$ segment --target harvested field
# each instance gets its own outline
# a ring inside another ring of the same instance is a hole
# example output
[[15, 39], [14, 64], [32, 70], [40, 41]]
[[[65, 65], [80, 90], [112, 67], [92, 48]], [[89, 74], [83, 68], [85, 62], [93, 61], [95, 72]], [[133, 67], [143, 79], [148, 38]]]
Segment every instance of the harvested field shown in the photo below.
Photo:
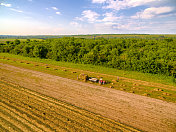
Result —
[[101, 116], [80, 108], [59, 100], [37, 93], [19, 86], [5, 81], [0, 80], [0, 85], [0, 131], [38, 131], [38, 132], [43, 131], [48, 131], [46, 132], [53, 131], [138, 131], [138, 130], [120, 123]]
[[[176, 103], [176, 87], [171, 85], [166, 85], [159, 83], [147, 81], [143, 81], [129, 78], [121, 77], [115, 75], [100, 73], [84, 70], [71, 68], [67, 67], [64, 67], [56, 65], [51, 65], [49, 62], [47, 63], [40, 62], [41, 60], [39, 62], [31, 61], [27, 60], [26, 62], [25, 58], [21, 59], [17, 59], [13, 57], [8, 60], [9, 61], [5, 60], [8, 59], [4, 56], [5, 57], [0, 57], [1, 60], [0, 61], [6, 64], [14, 65], [15, 66], [29, 69], [43, 72], [58, 76], [75, 80], [80, 80], [77, 76], [83, 73], [84, 73], [90, 76], [91, 77], [102, 78], [108, 82], [110, 82], [103, 86], [109, 88], [113, 86], [113, 89], [115, 89], [123, 91], [130, 93], [134, 93], [136, 94], [145, 96], [145, 94], [148, 94], [148, 97], [155, 98], [166, 101]], [[21, 61], [25, 63], [22, 64], [20, 63]], [[20, 56], [14, 56], [18, 58]], [[70, 73], [75, 73], [73, 74], [68, 74]], [[26, 64], [26, 63], [30, 63], [31, 64]], [[168, 94], [163, 94], [166, 93]], [[15, 59], [15, 63], [14, 61]]]
[[[148, 131], [175, 132], [176, 128], [176, 103], [170, 103], [156, 99], [151, 98], [137, 95], [120, 91], [113, 89], [107, 88], [73, 80], [60, 77], [44, 73], [22, 68], [0, 63], [0, 68], [1, 66], [0, 73], [1, 71], [0, 77], [4, 80], [10, 81], [32, 90], [63, 101], [68, 102], [74, 105], [95, 113], [97, 113], [103, 116], [117, 121], [132, 126], [141, 130]], [[47, 115], [45, 112], [41, 115]]]

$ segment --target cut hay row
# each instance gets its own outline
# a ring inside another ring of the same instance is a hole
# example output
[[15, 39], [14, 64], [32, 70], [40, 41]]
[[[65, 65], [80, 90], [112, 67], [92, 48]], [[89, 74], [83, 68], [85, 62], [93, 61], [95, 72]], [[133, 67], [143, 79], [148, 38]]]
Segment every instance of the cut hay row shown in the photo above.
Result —
[[[25, 131], [62, 131], [137, 131], [137, 130], [122, 124], [95, 114], [77, 107], [71, 105], [61, 101], [57, 101], [57, 100], [37, 93], [15, 85], [9, 84], [5, 82], [0, 81], [0, 88], [1, 86], [0, 93], [0, 107], [2, 110], [0, 111], [2, 116], [0, 116], [6, 124], [2, 129], [6, 129], [10, 131], [9, 127], [7, 126], [11, 125], [16, 129], [14, 130], [25, 128]], [[8, 117], [8, 120], [4, 120]], [[3, 123], [0, 123], [2, 127]]]
[[[104, 125], [106, 123], [100, 122]], [[113, 124], [111, 122], [110, 126], [111, 124], [111, 128]], [[94, 113], [92, 116], [95, 117]], [[116, 121], [116, 125], [117, 127], [117, 123]], [[63, 102], [62, 101], [62, 103], [63, 103]], [[95, 120], [95, 119], [94, 118], [94, 120]], [[121, 125], [122, 125], [122, 124], [121, 123]]]
[[31, 115], [28, 113], [22, 110], [17, 108], [17, 106], [13, 105], [10, 104], [4, 101], [0, 102], [5, 105], [7, 108], [8, 106], [8, 110], [9, 109], [12, 111], [17, 111], [15, 112], [20, 113], [20, 114], [25, 120], [29, 119], [27, 120], [30, 121], [35, 125], [41, 130], [46, 130], [50, 131], [51, 130], [47, 128], [44, 123], [38, 120], [37, 121], [37, 117], [36, 119], [33, 115]]
[[[35, 110], [31, 110], [28, 108], [26, 108], [24, 104], [20, 103], [20, 100], [18, 103], [16, 99], [13, 103], [12, 100], [10, 105], [7, 105], [11, 107], [12, 107], [18, 110], [20, 110], [28, 116], [29, 116], [34, 120], [35, 120], [39, 123], [42, 128], [43, 126], [43, 130], [49, 131], [53, 131], [58, 130], [56, 131], [61, 131], [61, 127], [63, 126], [60, 126], [60, 122], [53, 122], [51, 119], [53, 118], [49, 119], [48, 117], [44, 117], [42, 114], [44, 113], [40, 112], [42, 113], [38, 113], [41, 111], [38, 111], [34, 109]], [[4, 97], [3, 95], [2, 103], [4, 103], [8, 101], [9, 99]], [[65, 129], [67, 128], [66, 126]]]
[[[72, 124], [76, 126], [77, 125], [82, 126], [82, 130], [83, 129], [87, 127], [90, 127], [87, 125], [91, 125], [89, 126], [91, 127], [95, 125], [93, 124], [92, 124], [86, 121], [87, 120], [83, 120], [80, 118], [76, 118], [78, 117], [73, 114], [70, 114], [71, 110], [70, 112], [68, 112], [58, 109], [51, 108], [50, 111], [46, 111], [47, 107], [46, 105], [45, 107], [43, 103], [42, 105], [42, 106], [46, 108], [42, 109], [42, 111], [40, 108], [40, 112], [47, 113], [47, 115], [53, 115], [58, 118], [61, 118], [63, 120], [68, 120], [72, 122]], [[91, 130], [95, 129], [99, 131], [106, 130], [102, 128], [101, 130], [97, 125], [97, 129], [96, 127], [93, 127], [93, 129], [88, 128], [90, 129], [88, 130]], [[35, 104], [35, 102], [33, 102], [37, 107], [37, 105], [41, 105], [42, 104], [37, 103], [38, 101], [37, 99]], [[32, 107], [30, 106], [33, 110], [34, 108], [37, 109], [36, 107]], [[83, 125], [78, 122], [84, 123], [86, 124], [83, 124]], [[8, 95], [12, 97], [10, 98], [14, 97], [12, 95]], [[21, 97], [18, 98], [21, 98], [23, 95], [20, 95]], [[18, 95], [14, 95], [14, 96], [18, 96]], [[79, 120], [79, 122], [77, 121], [75, 120]], [[108, 129], [107, 127], [106, 131]], [[53, 118], [55, 117], [50, 117]], [[100, 123], [99, 125], [101, 125]], [[106, 127], [105, 125], [104, 127]], [[64, 116], [65, 115], [67, 116]], [[103, 126], [103, 123], [102, 124]]]
[[[5, 93], [3, 93], [2, 103], [3, 103], [9, 106], [10, 107], [12, 107], [18, 111], [21, 111], [22, 114], [26, 113], [24, 114], [29, 117], [34, 121], [37, 121], [38, 125], [39, 126], [43, 128], [43, 130], [51, 131], [55, 130], [52, 128], [55, 126], [57, 126], [57, 129], [61, 130], [58, 128], [60, 128], [58, 124], [57, 125], [48, 119], [47, 119], [44, 117], [39, 113], [40, 111], [31, 110], [27, 107], [27, 103], [26, 105], [21, 102], [23, 101], [17, 100], [16, 100], [12, 97], [8, 98], [4, 96], [7, 96], [8, 96], [7, 94], [5, 95]], [[6, 102], [10, 102], [11, 103], [6, 103]]]
[[19, 128], [19, 129], [27, 132], [28, 131], [35, 131], [31, 128], [27, 126], [29, 125], [27, 125], [20, 120], [16, 119], [19, 117], [16, 118], [13, 114], [10, 113], [12, 112], [7, 112], [6, 109], [5, 109], [2, 107], [0, 107], [1, 109], [0, 108], [0, 113], [1, 117], [7, 120], [7, 121], [13, 123], [11, 124], [15, 124], [15, 126]]
[[[61, 119], [62, 122], [58, 123], [60, 124], [64, 122], [65, 120], [66, 122], [69, 118], [64, 116], [60, 114], [60, 110], [59, 113], [54, 112], [56, 111], [49, 110], [47, 106], [45, 108], [44, 104], [38, 103], [37, 102], [39, 101], [33, 102], [33, 101], [31, 102], [26, 99], [27, 101], [23, 101], [23, 103], [21, 104], [24, 108], [28, 103], [31, 104], [27, 106], [32, 110], [35, 110], [35, 113], [37, 113], [41, 116], [47, 114], [47, 116], [48, 118], [54, 120], [54, 119], [56, 120], [52, 122], [56, 122], [58, 120], [56, 119]], [[25, 100], [25, 98], [22, 97], [24, 96], [20, 94], [19, 98], [18, 95], [19, 94], [7, 94], [12, 98], [17, 100], [15, 101], [19, 101], [20, 98], [24, 98], [22, 99]], [[83, 130], [85, 126], [84, 126], [77, 122], [72, 119], [73, 120], [68, 120], [70, 121], [71, 121], [72, 125], [72, 128], [77, 129], [73, 127], [76, 126], [82, 126], [82, 128]], [[65, 126], [66, 125], [70, 123], [68, 122], [69, 123], [65, 122]], [[1, 92], [4, 94], [6, 93]], [[43, 105], [42, 106], [42, 107], [39, 106]], [[66, 126], [69, 127], [71, 126]], [[63, 114], [65, 114], [64, 112]], [[40, 114], [41, 113], [43, 114]], [[58, 118], [55, 118], [56, 117]]]
[[[48, 106], [47, 101], [41, 100], [40, 100], [34, 96], [29, 96], [29, 95], [28, 93], [28, 97], [24, 98], [26, 96], [21, 93], [19, 93], [20, 97], [18, 98], [23, 98], [25, 100], [29, 100], [29, 98], [32, 99], [36, 99], [32, 101], [34, 102], [33, 103], [37, 104], [38, 103], [43, 103], [42, 106], [45, 106], [47, 109], [49, 106], [50, 110], [50, 111], [54, 111], [55, 112], [59, 111], [60, 112], [56, 114], [58, 114], [61, 113], [67, 115], [66, 119], [67, 118], [74, 118], [72, 119], [76, 118], [74, 119], [79, 121], [77, 122], [83, 122], [83, 120], [85, 124], [85, 121], [87, 125], [91, 125], [91, 122], [95, 122], [97, 124], [101, 125], [106, 125], [106, 123], [101, 122], [98, 120], [93, 119], [88, 116], [85, 115], [87, 114], [83, 115], [77, 111], [74, 111], [74, 109], [70, 109], [66, 107], [63, 105], [60, 107], [59, 107], [56, 105]], [[68, 114], [71, 112], [72, 112], [72, 115]], [[82, 118], [77, 119], [78, 116]], [[14, 93], [18, 92], [19, 91], [14, 91]], [[96, 127], [93, 123], [92, 125]], [[111, 128], [112, 126], [114, 124], [111, 124]], [[9, 95], [12, 97], [13, 95]], [[108, 124], [107, 129], [109, 126]], [[19, 96], [17, 95], [15, 95], [15, 96]], [[105, 127], [107, 126], [103, 126]]]
[[35, 125], [35, 123], [30, 121], [30, 118], [25, 119], [25, 118], [19, 115], [22, 114], [18, 112], [20, 111], [15, 111], [17, 110], [13, 109], [2, 103], [0, 103], [0, 108], [7, 112], [11, 114], [11, 116], [12, 116], [17, 119], [24, 123], [28, 126], [30, 126], [28, 127], [39, 132], [41, 132], [41, 128], [39, 128], [39, 127]]
[[8, 130], [4, 128], [5, 127], [1, 125], [1, 119], [0, 121], [0, 132], [10, 132]]
[[[123, 127], [123, 124], [118, 123], [120, 124], [117, 123], [117, 122], [108, 121], [108, 118], [105, 123], [104, 119], [100, 118], [99, 116], [95, 116], [95, 114], [85, 111], [84, 110], [84, 114], [83, 111], [80, 111], [81, 112], [79, 113], [79, 111], [75, 111], [74, 110], [72, 105], [70, 110], [69, 107], [68, 109], [66, 104], [65, 106], [63, 102], [60, 103], [62, 103], [62, 107], [57, 108], [59, 109], [63, 109], [61, 108], [63, 107], [67, 108], [63, 110], [66, 111], [68, 111], [68, 113], [71, 112], [73, 113], [74, 112], [79, 114], [81, 114], [79, 115], [77, 115], [81, 117], [81, 115], [82, 114], [83, 114], [82, 118], [86, 117], [87, 119], [85, 120], [92, 120], [88, 123], [90, 124], [92, 121], [100, 126], [102, 126], [103, 124], [104, 128], [106, 124], [107, 126], [106, 125], [107, 129], [108, 129], [115, 126], [116, 130], [117, 129], [120, 127], [118, 126], [122, 127], [123, 129], [122, 125]], [[127, 126], [124, 125], [125, 126], [126, 129], [125, 130], [127, 129]], [[89, 118], [92, 116], [94, 118]], [[54, 106], [54, 108], [56, 107], [58, 106]], [[46, 99], [48, 100], [52, 99], [50, 98], [51, 99]], [[33, 97], [31, 98], [36, 98], [34, 97]], [[56, 110], [54, 111], [59, 111], [57, 110]], [[88, 116], [86, 115], [89, 114]]]
[[11, 132], [14, 131], [18, 132], [16, 131], [21, 132], [23, 131], [21, 130], [13, 124], [2, 117], [0, 115], [0, 123], [3, 127], [5, 129]]
[[[42, 101], [41, 99], [37, 98], [34, 96], [27, 96], [30, 98], [34, 99], [33, 104], [34, 102], [37, 106], [38, 103], [43, 103], [42, 106], [46, 108], [44, 109], [46, 109], [50, 108], [50, 112], [52, 112], [52, 114], [57, 114], [61, 116], [66, 119], [68, 119], [72, 118], [72, 120], [77, 120], [77, 122], [78, 124], [83, 126], [84, 127], [89, 127], [90, 124], [92, 126], [90, 127], [95, 126], [94, 129], [98, 129], [100, 127], [95, 128], [97, 127], [93, 124], [91, 124], [92, 119], [93, 120], [92, 118], [90, 122], [89, 123], [90, 118], [85, 118], [87, 117], [80, 114], [75, 111], [67, 109], [63, 107], [57, 107], [56, 105], [52, 104], [51, 103], [48, 107], [48, 103], [44, 100]], [[21, 94], [19, 95], [24, 97], [24, 94], [19, 93]], [[84, 125], [79, 123], [83, 122], [85, 123]], [[76, 118], [79, 116], [81, 118]], [[72, 115], [70, 114], [71, 112], [72, 114]], [[65, 116], [62, 115], [67, 115]], [[16, 90], [15, 92], [17, 92]]]
[[[73, 115], [70, 115], [71, 116], [70, 118], [73, 118], [74, 117]], [[12, 99], [13, 95], [8, 95], [11, 96]], [[18, 98], [22, 98], [23, 95], [21, 95], [21, 97]], [[62, 120], [66, 120], [68, 117]], [[14, 95], [14, 96], [18, 96], [18, 95]], [[63, 110], [63, 114], [65, 114]], [[61, 113], [61, 111], [58, 112]], [[55, 113], [52, 113], [52, 114], [55, 114]], [[56, 110], [57, 112], [58, 110]], [[69, 115], [69, 113], [67, 113]], [[77, 119], [77, 117], [75, 119]], [[80, 118], [78, 118], [79, 120]], [[102, 123], [102, 124], [104, 124]], [[37, 104], [36, 104], [37, 105]], [[38, 104], [39, 105], [39, 104]], [[42, 106], [43, 106], [43, 105]], [[51, 110], [50, 111], [51, 111]], [[72, 116], [73, 116], [73, 117]], [[73, 120], [73, 119], [72, 119]], [[70, 120], [71, 121], [71, 120]], [[94, 129], [95, 129], [95, 128]], [[102, 130], [102, 129], [101, 130]]]

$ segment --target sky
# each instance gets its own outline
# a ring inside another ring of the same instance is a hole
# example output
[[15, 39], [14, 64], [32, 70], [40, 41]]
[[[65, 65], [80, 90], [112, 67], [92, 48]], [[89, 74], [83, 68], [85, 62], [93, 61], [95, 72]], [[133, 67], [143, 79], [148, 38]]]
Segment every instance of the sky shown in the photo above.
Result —
[[93, 34], [131, 34], [135, 33], [140, 34], [176, 34], [176, 0], [0, 0], [0, 35], [66, 35]]

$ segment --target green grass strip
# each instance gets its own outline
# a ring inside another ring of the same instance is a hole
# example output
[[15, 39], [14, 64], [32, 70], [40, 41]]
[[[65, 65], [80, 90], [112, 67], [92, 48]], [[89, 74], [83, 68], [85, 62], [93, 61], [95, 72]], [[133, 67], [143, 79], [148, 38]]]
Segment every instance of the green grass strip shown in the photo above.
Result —
[[113, 75], [123, 77], [140, 80], [151, 82], [164, 84], [174, 86], [176, 86], [175, 82], [174, 84], [171, 76], [161, 75], [157, 74], [143, 73], [134, 71], [130, 71], [120, 70], [113, 68], [109, 68], [101, 66], [97, 66], [89, 64], [77, 64], [69, 62], [65, 62], [50, 60], [52, 59], [47, 59], [31, 58], [18, 55], [11, 54], [5, 53], [0, 53], [0, 56], [1, 58], [6, 57], [12, 58], [20, 60], [24, 60], [28, 61], [37, 62], [45, 64], [51, 64], [51, 65], [63, 67], [77, 69], [85, 71], [89, 71], [99, 73]]

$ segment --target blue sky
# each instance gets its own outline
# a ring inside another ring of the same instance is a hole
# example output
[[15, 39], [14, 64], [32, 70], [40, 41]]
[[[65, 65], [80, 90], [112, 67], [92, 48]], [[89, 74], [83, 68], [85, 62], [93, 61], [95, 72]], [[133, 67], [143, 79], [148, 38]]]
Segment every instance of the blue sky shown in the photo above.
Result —
[[122, 34], [136, 33], [165, 34], [176, 34], [176, 0], [0, 0], [0, 35], [50, 35], [91, 34]]

